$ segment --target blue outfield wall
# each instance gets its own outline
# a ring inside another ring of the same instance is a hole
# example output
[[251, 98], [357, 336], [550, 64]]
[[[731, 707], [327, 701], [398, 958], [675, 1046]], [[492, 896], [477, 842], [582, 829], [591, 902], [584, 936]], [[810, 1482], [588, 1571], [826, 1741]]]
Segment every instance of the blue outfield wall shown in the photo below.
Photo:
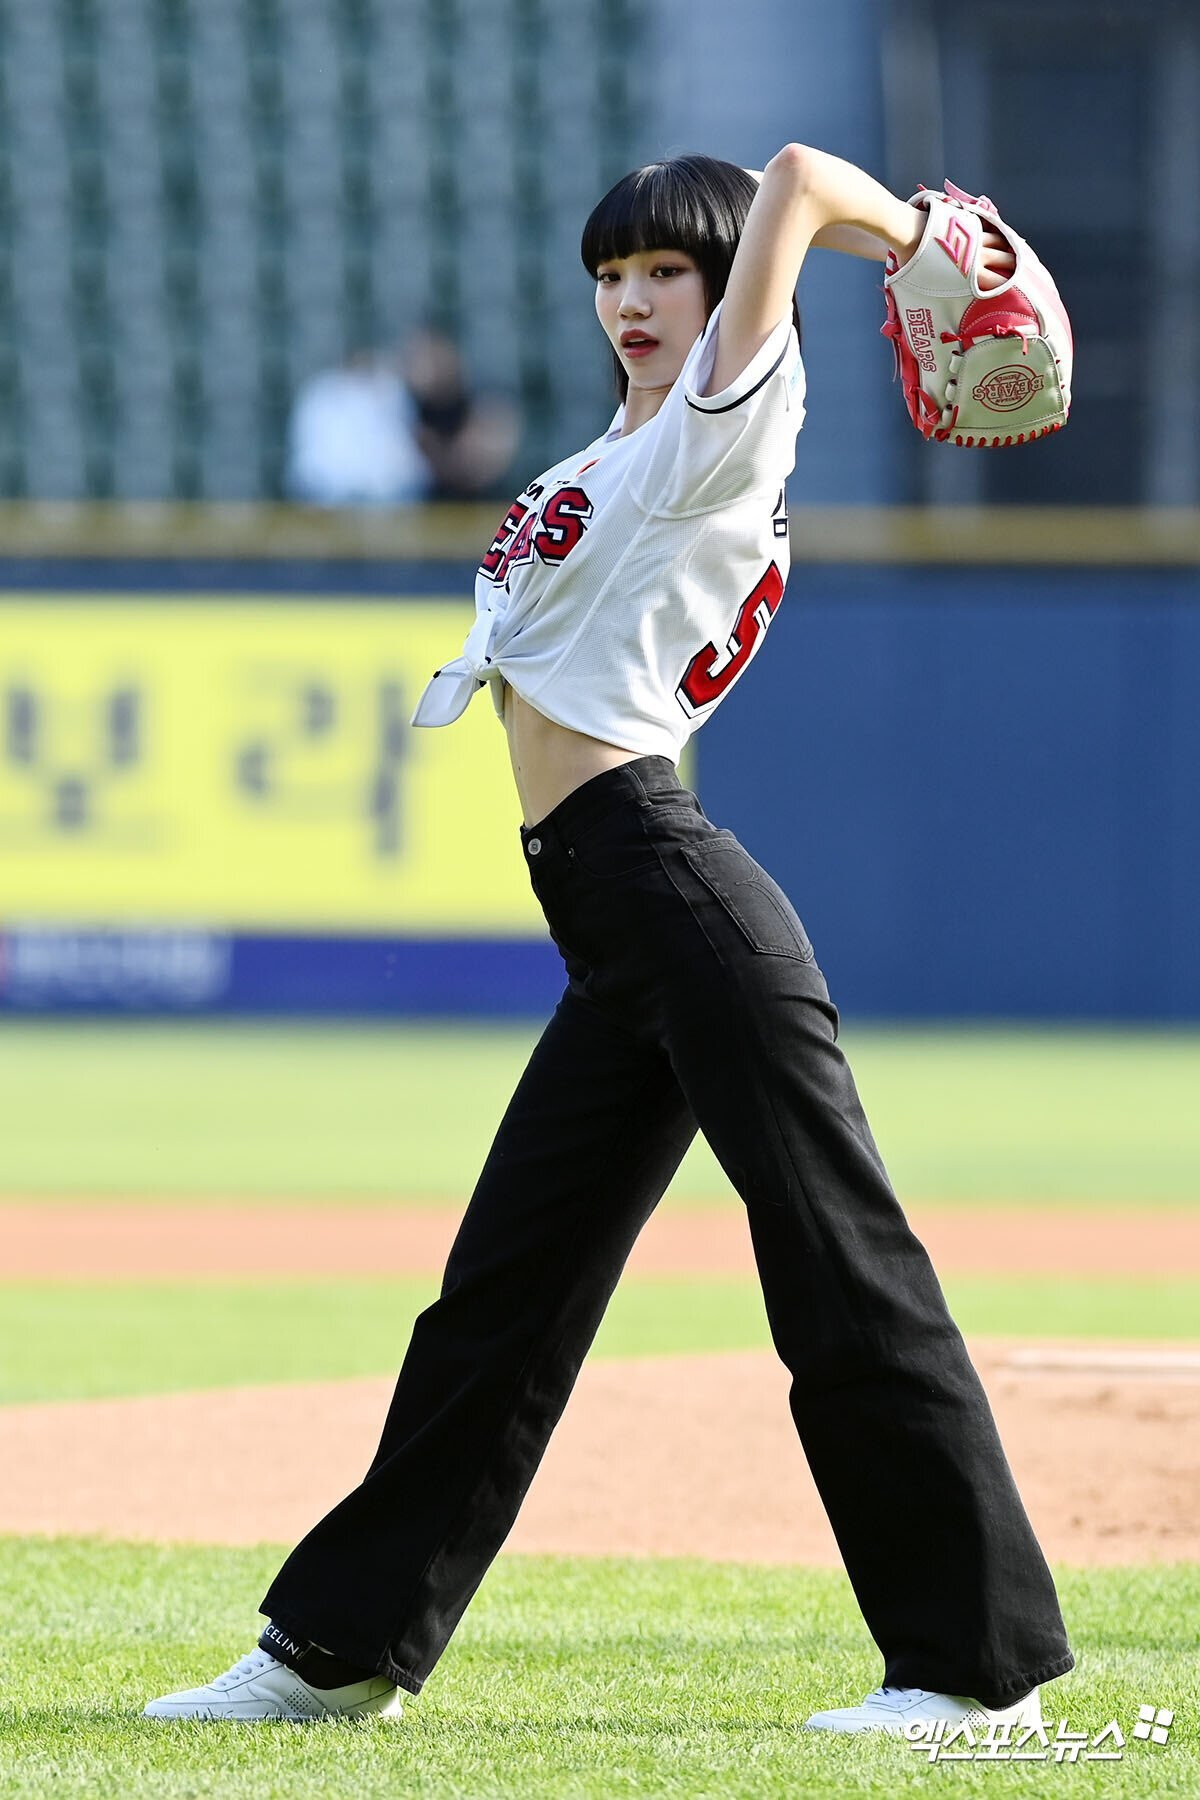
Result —
[[23, 926], [0, 936], [0, 1013], [29, 1016], [61, 1012], [111, 1016], [235, 1014], [254, 1016], [373, 1015], [497, 1018], [550, 1015], [563, 988], [562, 965], [552, 944], [534, 939], [433, 938], [225, 932], [218, 929], [104, 930]]
[[1196, 570], [797, 568], [762, 653], [700, 739], [700, 788], [709, 814], [731, 827], [787, 888], [809, 929], [836, 1001], [847, 1011], [879, 1017], [1200, 1018], [1200, 604]]
[[[896, 567], [799, 564], [756, 660], [718, 714], [694, 739], [697, 788], [712, 819], [733, 829], [790, 893], [808, 928], [835, 1000], [847, 1013], [878, 1018], [1200, 1019], [1200, 806], [1200, 576], [1194, 568]], [[6, 904], [0, 856], [0, 1011], [547, 1014], [562, 983], [556, 954], [546, 940], [512, 934], [483, 907], [472, 937], [434, 924], [394, 933], [337, 924], [307, 931], [281, 920], [247, 929], [203, 913], [173, 927], [118, 920], [99, 928], [83, 901], [76, 924]], [[244, 563], [226, 568], [175, 566], [175, 593], [198, 598], [348, 596], [356, 589], [345, 568], [264, 573]], [[395, 610], [400, 639], [407, 594], [466, 593], [469, 571], [392, 564], [371, 568], [371, 606]], [[160, 608], [170, 569], [155, 565], [148, 603]], [[137, 567], [124, 563], [117, 589], [136, 598]], [[76, 574], [75, 598], [114, 589]], [[55, 602], [50, 569], [35, 607]], [[7, 825], [9, 855], [27, 842]], [[29, 568], [0, 572], [16, 588]]]

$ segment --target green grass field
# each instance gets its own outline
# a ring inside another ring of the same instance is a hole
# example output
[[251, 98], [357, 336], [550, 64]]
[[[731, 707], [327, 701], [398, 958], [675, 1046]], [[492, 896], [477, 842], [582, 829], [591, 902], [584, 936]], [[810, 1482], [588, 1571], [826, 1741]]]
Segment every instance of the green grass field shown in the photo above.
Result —
[[[0, 1026], [0, 1091], [5, 1099], [0, 1138], [0, 1195], [247, 1197], [323, 1201], [331, 1196], [457, 1205], [471, 1185], [536, 1030], [530, 1027], [209, 1025], [10, 1024]], [[902, 1198], [911, 1203], [1030, 1202], [1066, 1206], [1200, 1205], [1200, 1034], [936, 1030], [879, 1031], [850, 1026], [842, 1033], [873, 1128]], [[690, 1205], [727, 1198], [728, 1186], [707, 1152], [697, 1146], [673, 1186], [672, 1197]]]
[[1165, 1749], [1129, 1741], [1117, 1764], [931, 1767], [902, 1743], [829, 1738], [797, 1731], [808, 1711], [873, 1685], [878, 1665], [843, 1577], [831, 1573], [690, 1563], [503, 1558], [490, 1574], [430, 1684], [401, 1721], [254, 1727], [156, 1724], [136, 1718], [143, 1697], [224, 1666], [247, 1646], [247, 1597], [261, 1592], [277, 1565], [277, 1552], [172, 1550], [71, 1541], [0, 1544], [0, 1643], [6, 1690], [0, 1710], [0, 1792], [27, 1797], [294, 1800], [295, 1795], [371, 1800], [411, 1794], [434, 1800], [642, 1800], [642, 1796], [703, 1796], [705, 1800], [850, 1800], [955, 1790], [969, 1793], [1178, 1796], [1200, 1793], [1200, 1668], [1194, 1655], [1200, 1572], [1193, 1568], [1064, 1574], [1063, 1601], [1082, 1652], [1078, 1670], [1046, 1690], [1046, 1714], [1094, 1737], [1114, 1717], [1129, 1740], [1140, 1703], [1175, 1709], [1178, 1722]]
[[[0, 1800], [310, 1796], [354, 1800], [409, 1794], [447, 1800], [608, 1800], [623, 1796], [795, 1800], [919, 1794], [933, 1782], [976, 1794], [1200, 1795], [1200, 1567], [1060, 1572], [1065, 1608], [1081, 1666], [1046, 1692], [1048, 1714], [1092, 1735], [1115, 1717], [1129, 1738], [1140, 1703], [1177, 1709], [1168, 1747], [1129, 1743], [1119, 1764], [931, 1767], [901, 1744], [802, 1736], [796, 1725], [813, 1708], [856, 1697], [878, 1679], [878, 1663], [843, 1577], [824, 1572], [686, 1563], [500, 1558], [426, 1692], [401, 1722], [253, 1729], [153, 1725], [136, 1717], [147, 1695], [215, 1673], [249, 1646], [254, 1604], [286, 1546], [245, 1551], [0, 1538]], [[267, 1210], [286, 1202], [461, 1206], [533, 1034], [528, 1028], [24, 1025], [0, 1026], [0, 1234], [4, 1198], [133, 1199], [150, 1206], [236, 1197]], [[1094, 1209], [1200, 1205], [1200, 1037], [1168, 1033], [890, 1032], [851, 1027], [843, 1035], [878, 1139], [905, 1201], [947, 1207], [1042, 1204], [1085, 1217]], [[0, 1236], [0, 1403], [172, 1391], [256, 1381], [314, 1380], [393, 1371], [415, 1314], [437, 1289], [432, 1278], [118, 1283], [4, 1282]], [[1200, 1283], [1186, 1275], [1099, 1279], [1040, 1267], [1021, 1277], [947, 1279], [953, 1310], [966, 1331], [1109, 1337], [1196, 1337]], [[752, 1280], [636, 1279], [619, 1288], [594, 1354], [633, 1357], [766, 1345], [763, 1305]], [[689, 1156], [667, 1205], [737, 1205], [706, 1151]]]
[[[436, 1279], [357, 1280], [73, 1285], [46, 1283], [0, 1284], [5, 1331], [0, 1336], [0, 1403], [167, 1392], [240, 1384], [252, 1367], [257, 1381], [317, 1381], [394, 1372], [415, 1317], [437, 1294]], [[968, 1334], [1064, 1336], [1103, 1339], [1179, 1339], [1193, 1335], [1200, 1312], [1200, 1280], [1069, 1280], [1039, 1275], [1022, 1280], [961, 1276], [944, 1282], [955, 1318]], [[769, 1332], [757, 1283], [750, 1279], [637, 1279], [619, 1286], [591, 1354], [602, 1357], [632, 1357], [770, 1347]]]

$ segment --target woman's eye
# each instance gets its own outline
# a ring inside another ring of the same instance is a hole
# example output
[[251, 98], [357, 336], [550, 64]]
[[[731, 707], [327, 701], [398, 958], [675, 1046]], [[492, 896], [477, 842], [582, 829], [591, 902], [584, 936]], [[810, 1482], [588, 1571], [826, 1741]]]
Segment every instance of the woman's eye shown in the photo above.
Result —
[[683, 272], [682, 267], [675, 265], [659, 265], [654, 272], [658, 274], [673, 275], [678, 274]]

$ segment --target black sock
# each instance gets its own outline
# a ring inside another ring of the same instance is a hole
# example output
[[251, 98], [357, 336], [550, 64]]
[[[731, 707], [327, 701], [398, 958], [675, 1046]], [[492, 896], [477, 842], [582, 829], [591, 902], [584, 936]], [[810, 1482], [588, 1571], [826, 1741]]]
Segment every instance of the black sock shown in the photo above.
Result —
[[378, 1671], [349, 1663], [306, 1639], [300, 1638], [271, 1621], [264, 1629], [258, 1641], [259, 1646], [293, 1671], [310, 1686], [322, 1689], [338, 1688], [371, 1679]]

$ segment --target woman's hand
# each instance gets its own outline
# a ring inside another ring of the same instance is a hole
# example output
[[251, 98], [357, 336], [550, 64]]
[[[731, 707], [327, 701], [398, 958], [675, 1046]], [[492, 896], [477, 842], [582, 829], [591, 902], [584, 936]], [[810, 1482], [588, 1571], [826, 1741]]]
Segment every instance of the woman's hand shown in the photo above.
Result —
[[995, 230], [985, 227], [983, 235], [983, 245], [979, 275], [979, 286], [984, 292], [999, 287], [1014, 274], [1016, 263], [1015, 255], [1005, 238]]

